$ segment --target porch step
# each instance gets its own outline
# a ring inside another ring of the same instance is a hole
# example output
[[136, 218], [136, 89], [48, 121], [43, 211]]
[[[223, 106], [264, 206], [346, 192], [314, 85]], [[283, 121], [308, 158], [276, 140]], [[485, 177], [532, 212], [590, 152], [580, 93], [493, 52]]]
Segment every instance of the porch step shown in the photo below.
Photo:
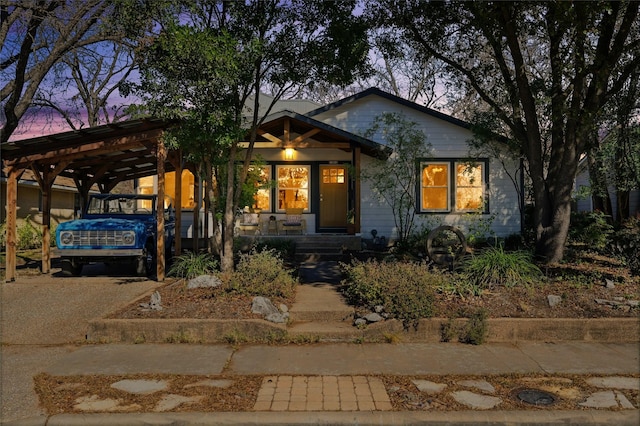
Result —
[[314, 235], [296, 239], [296, 261], [301, 262], [310, 262], [324, 260], [340, 261], [344, 259], [343, 251], [347, 250], [355, 250], [360, 248], [360, 241], [359, 237], [342, 235]]

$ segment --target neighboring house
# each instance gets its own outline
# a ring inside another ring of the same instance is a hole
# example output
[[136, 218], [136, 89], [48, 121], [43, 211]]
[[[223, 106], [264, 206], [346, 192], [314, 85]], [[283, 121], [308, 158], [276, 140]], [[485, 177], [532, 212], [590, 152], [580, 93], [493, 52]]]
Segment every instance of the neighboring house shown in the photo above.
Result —
[[[373, 230], [390, 240], [397, 238], [392, 211], [374, 192], [368, 182], [353, 178], [358, 171], [375, 166], [375, 158], [387, 158], [390, 153], [378, 135], [368, 139], [362, 136], [373, 125], [375, 118], [384, 113], [401, 113], [407, 120], [415, 122], [431, 146], [432, 156], [416, 161], [422, 178], [415, 192], [418, 199], [417, 225], [431, 228], [439, 224], [453, 224], [466, 231], [482, 222], [498, 237], [521, 233], [521, 211], [520, 198], [513, 182], [514, 177], [521, 188], [522, 178], [520, 160], [514, 160], [505, 167], [495, 158], [476, 158], [470, 167], [468, 160], [469, 150], [467, 142], [473, 137], [469, 124], [447, 115], [400, 98], [374, 88], [321, 107], [310, 110], [312, 104], [291, 102], [283, 108], [280, 102], [260, 128], [254, 152], [267, 162], [262, 171], [265, 180], [273, 182], [272, 188], [258, 191], [255, 207], [260, 208], [263, 225], [273, 216], [278, 220], [284, 219], [286, 208], [299, 208], [306, 223], [306, 233], [347, 233], [348, 216], [353, 212], [356, 232], [369, 239]], [[185, 188], [185, 182], [194, 182], [183, 177], [183, 204], [194, 204], [192, 188]], [[298, 111], [285, 110], [296, 105], [304, 106]], [[139, 184], [151, 188], [153, 181]]]
[[[594, 211], [593, 200], [591, 196], [591, 186], [586, 157], [581, 160], [579, 167], [579, 171], [575, 181], [576, 207], [576, 211], [583, 212], [590, 212]], [[629, 213], [631, 217], [640, 215], [640, 190], [631, 190], [629, 196]], [[611, 185], [608, 190], [612, 206], [612, 215], [615, 219], [617, 215], [617, 200], [615, 188]]]
[[[52, 227], [55, 227], [59, 223], [73, 219], [75, 212], [80, 209], [80, 202], [77, 190], [73, 180], [62, 177], [58, 177], [52, 187], [52, 207], [51, 211]], [[42, 196], [40, 188], [32, 172], [27, 169], [18, 182], [19, 186], [17, 204], [18, 208], [17, 213], [18, 220], [25, 220], [28, 216], [33, 223], [42, 224]], [[0, 178], [0, 198], [2, 201], [0, 204], [0, 221], [4, 222], [6, 218], [6, 205], [7, 195], [6, 178], [3, 172]]]

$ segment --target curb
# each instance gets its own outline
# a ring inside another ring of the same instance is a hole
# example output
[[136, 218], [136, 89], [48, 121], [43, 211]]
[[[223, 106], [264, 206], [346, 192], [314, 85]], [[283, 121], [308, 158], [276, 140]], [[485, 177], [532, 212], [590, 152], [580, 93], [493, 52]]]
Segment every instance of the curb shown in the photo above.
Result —
[[39, 417], [1, 424], [9, 426], [79, 426], [108, 425], [114, 426], [159, 425], [257, 425], [318, 425], [322, 424], [371, 426], [378, 425], [447, 425], [470, 426], [478, 425], [493, 426], [527, 426], [532, 425], [551, 426], [570, 425], [635, 426], [640, 423], [640, 410], [618, 411], [591, 410], [587, 411], [555, 411], [532, 410], [528, 411], [468, 411], [446, 412], [370, 412], [364, 413], [308, 412], [300, 413], [290, 412], [274, 413], [260, 412], [238, 413], [223, 412], [217, 413], [160, 413], [130, 414], [92, 414], [76, 415], [62, 414], [49, 417]]
[[[86, 338], [88, 342], [107, 343], [225, 343], [232, 336], [246, 338], [250, 341], [268, 341], [275, 342], [289, 336], [289, 329], [285, 326], [258, 319], [239, 320], [191, 319], [97, 319], [90, 322]], [[484, 343], [503, 343], [521, 341], [578, 341], [599, 343], [614, 342], [636, 342], [640, 340], [640, 322], [635, 318], [587, 318], [583, 319], [567, 318], [500, 318], [487, 320], [488, 333]], [[370, 325], [362, 331], [352, 326], [352, 332], [341, 331], [338, 339], [345, 342], [363, 338], [372, 342], [384, 341], [391, 333], [404, 342], [424, 342], [433, 343], [443, 341], [442, 328], [451, 324], [450, 320], [442, 318], [422, 319], [415, 329], [405, 330], [400, 321], [390, 320]], [[335, 342], [337, 337], [330, 335], [324, 336], [318, 333], [319, 340], [328, 339]], [[465, 319], [458, 319], [452, 322], [457, 328], [466, 323]]]

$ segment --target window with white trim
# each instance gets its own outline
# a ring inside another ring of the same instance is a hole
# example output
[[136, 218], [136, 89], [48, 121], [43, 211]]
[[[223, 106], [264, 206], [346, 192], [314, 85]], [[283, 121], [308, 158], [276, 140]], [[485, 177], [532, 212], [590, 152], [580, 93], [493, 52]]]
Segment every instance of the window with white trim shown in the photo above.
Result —
[[472, 162], [452, 160], [434, 160], [421, 162], [420, 167], [419, 207], [421, 212], [427, 213], [432, 212], [436, 213], [457, 212], [487, 212], [486, 194], [487, 180], [487, 160], [477, 160]]

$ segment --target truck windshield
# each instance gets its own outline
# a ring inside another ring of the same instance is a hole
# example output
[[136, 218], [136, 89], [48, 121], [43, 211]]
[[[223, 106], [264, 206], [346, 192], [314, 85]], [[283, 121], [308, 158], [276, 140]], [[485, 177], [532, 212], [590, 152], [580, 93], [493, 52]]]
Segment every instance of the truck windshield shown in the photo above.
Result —
[[87, 210], [87, 214], [93, 215], [108, 214], [139, 215], [147, 215], [152, 214], [154, 200], [149, 198], [140, 199], [136, 198], [128, 198], [115, 196], [102, 198], [91, 197]]

